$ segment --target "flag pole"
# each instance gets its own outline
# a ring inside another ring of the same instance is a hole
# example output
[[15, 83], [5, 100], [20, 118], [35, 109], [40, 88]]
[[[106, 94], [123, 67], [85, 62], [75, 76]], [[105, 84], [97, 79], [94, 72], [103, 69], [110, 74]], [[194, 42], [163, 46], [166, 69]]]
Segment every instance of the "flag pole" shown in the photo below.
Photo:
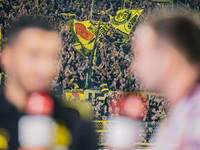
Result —
[[91, 20], [92, 20], [92, 16], [94, 3], [94, 0], [92, 0], [91, 10], [90, 19]]
[[86, 88], [90, 87], [91, 72], [91, 69], [93, 65], [93, 60], [94, 62], [93, 58], [94, 60], [94, 56], [97, 46], [96, 48], [97, 44], [97, 41], [99, 33], [100, 25], [102, 19], [102, 15], [101, 14], [100, 20], [98, 26], [96, 37], [94, 42], [93, 51], [92, 49], [92, 54], [89, 67], [88, 71], [86, 75], [85, 89], [88, 89]]
[[126, 8], [125, 7], [126, 0], [121, 0], [121, 10]]

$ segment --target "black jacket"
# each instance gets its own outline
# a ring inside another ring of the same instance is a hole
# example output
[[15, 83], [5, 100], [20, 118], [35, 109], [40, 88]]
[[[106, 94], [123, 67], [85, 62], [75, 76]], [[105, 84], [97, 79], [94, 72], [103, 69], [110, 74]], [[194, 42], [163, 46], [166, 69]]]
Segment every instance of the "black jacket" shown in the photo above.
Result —
[[[90, 121], [84, 121], [82, 120], [78, 111], [74, 109], [67, 107], [63, 105], [63, 101], [61, 104], [61, 100], [58, 99], [54, 97], [54, 112], [52, 116], [56, 121], [57, 122], [62, 123], [70, 132], [72, 136], [72, 141], [69, 147], [70, 150], [96, 150], [97, 148], [97, 138], [95, 132], [93, 123]], [[7, 141], [8, 147], [9, 150], [15, 150], [19, 148], [18, 133], [18, 123], [20, 118], [24, 115], [27, 115], [24, 113], [22, 113], [17, 110], [16, 107], [7, 101], [3, 91], [2, 89], [0, 92], [0, 135], [6, 133], [6, 135], [3, 135]], [[1, 131], [5, 131], [2, 134]]]

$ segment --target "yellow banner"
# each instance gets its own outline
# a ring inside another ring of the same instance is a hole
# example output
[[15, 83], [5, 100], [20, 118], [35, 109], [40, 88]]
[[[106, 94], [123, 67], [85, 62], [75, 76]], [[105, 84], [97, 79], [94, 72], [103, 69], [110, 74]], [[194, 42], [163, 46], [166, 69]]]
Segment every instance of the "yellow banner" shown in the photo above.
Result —
[[85, 100], [85, 91], [82, 89], [78, 90], [66, 90], [66, 100], [75, 99], [73, 98], [78, 98], [84, 100]]
[[[107, 96], [107, 93], [103, 93], [99, 90], [88, 90], [78, 89], [76, 90], [66, 90], [66, 100], [68, 100], [76, 98], [78, 99], [87, 100], [91, 99], [91, 97], [96, 98], [94, 99], [98, 98], [98, 100], [104, 101]], [[164, 96], [157, 93], [145, 92], [131, 92], [115, 91], [110, 91], [111, 93], [120, 94], [124, 94], [122, 93], [129, 94], [135, 94], [142, 97], [144, 99], [149, 99], [153, 96]]]
[[123, 35], [129, 35], [132, 29], [135, 24], [137, 19], [138, 19], [141, 14], [143, 10], [144, 9], [130, 10], [125, 9], [117, 11], [117, 15], [115, 16], [111, 16], [110, 14], [110, 22], [112, 26], [115, 30], [117, 32]]

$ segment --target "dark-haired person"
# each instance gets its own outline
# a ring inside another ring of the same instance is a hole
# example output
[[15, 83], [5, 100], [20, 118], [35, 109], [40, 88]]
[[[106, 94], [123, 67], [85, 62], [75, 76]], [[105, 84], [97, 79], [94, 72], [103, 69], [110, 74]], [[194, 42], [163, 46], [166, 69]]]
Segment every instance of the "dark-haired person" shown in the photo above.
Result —
[[[8, 76], [5, 87], [0, 94], [0, 135], [3, 136], [4, 142], [7, 141], [8, 146], [7, 148], [11, 150], [15, 150], [19, 148], [18, 131], [18, 121], [25, 113], [26, 96], [35, 91], [47, 91], [56, 72], [59, 60], [58, 54], [61, 48], [59, 35], [52, 29], [52, 24], [45, 19], [47, 18], [28, 16], [21, 16], [15, 20], [9, 30], [7, 46], [3, 50], [1, 60], [4, 70]], [[78, 111], [69, 107], [63, 102], [52, 95], [54, 98], [54, 111], [52, 116], [62, 127], [62, 131], [61, 136], [55, 137], [55, 141], [58, 141], [60, 147], [72, 150], [93, 150], [97, 149], [97, 141], [93, 125], [90, 120], [83, 120]]]
[[158, 132], [158, 136], [155, 138], [156, 144], [154, 148], [156, 150], [200, 150], [200, 86], [199, 82], [200, 68], [200, 28], [189, 17], [178, 15], [171, 15], [171, 16], [159, 18], [150, 22], [147, 22], [138, 27], [136, 31], [135, 43], [134, 47], [135, 57], [134, 64], [135, 74], [148, 89], [159, 91], [168, 97], [170, 105], [168, 117], [163, 127]]

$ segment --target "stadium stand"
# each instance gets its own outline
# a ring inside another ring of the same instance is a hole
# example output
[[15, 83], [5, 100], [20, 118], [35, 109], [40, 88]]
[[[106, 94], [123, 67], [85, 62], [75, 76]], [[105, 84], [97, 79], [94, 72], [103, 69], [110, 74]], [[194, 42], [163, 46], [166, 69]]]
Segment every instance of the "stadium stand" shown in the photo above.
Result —
[[[173, 9], [174, 5], [173, 1], [155, 0], [126, 0], [123, 5], [121, 0], [95, 0], [92, 6], [92, 1], [84, 0], [4, 0], [0, 0], [0, 13], [1, 44], [2, 49], [6, 44], [6, 40], [7, 30], [9, 26], [9, 22], [17, 16], [24, 14], [29, 15], [40, 15], [45, 16], [54, 23], [55, 30], [58, 31], [62, 38], [63, 42], [63, 50], [61, 53], [62, 61], [58, 67], [62, 70], [52, 82], [52, 86], [53, 90], [65, 95], [67, 90], [72, 90], [85, 89], [85, 84], [87, 80], [87, 74], [90, 70], [90, 83], [87, 89], [92, 90], [101, 90], [102, 84], [110, 91], [116, 91], [133, 92], [142, 90], [142, 85], [132, 76], [130, 67], [134, 55], [131, 49], [131, 45], [134, 35], [134, 29], [144, 18], [147, 14], [151, 13], [153, 9], [159, 9], [166, 6]], [[91, 20], [96, 21], [109, 22], [111, 16], [116, 16], [117, 12], [122, 9], [134, 10], [137, 9], [143, 9], [142, 14], [136, 19], [132, 30], [128, 36], [123, 35], [117, 32], [113, 28], [109, 28], [107, 32], [97, 43], [97, 48], [95, 58], [93, 57], [94, 53], [89, 53], [89, 55], [83, 58], [76, 49], [73, 43], [74, 41], [73, 33], [70, 29], [69, 20], [74, 19], [81, 21]], [[155, 131], [159, 121], [166, 117], [168, 106], [167, 100], [161, 96], [152, 95], [145, 99], [145, 106], [149, 109], [142, 114], [143, 122], [145, 128], [141, 130], [140, 138], [138, 139], [138, 143], [151, 143], [151, 138]], [[90, 108], [94, 110], [93, 118], [97, 126], [97, 131], [100, 135], [104, 133], [103, 125], [105, 127], [108, 116], [116, 117], [120, 114], [118, 104], [123, 94], [108, 92], [103, 100], [96, 96], [95, 97], [91, 95], [87, 98], [90, 104]], [[199, 0], [194, 1], [190, 0], [175, 1], [181, 4], [181, 9], [186, 9], [195, 11], [199, 11], [200, 4]], [[105, 145], [105, 142], [100, 142], [100, 145]], [[5, 77], [1, 78], [2, 85]], [[0, 76], [4, 76], [3, 72]]]

